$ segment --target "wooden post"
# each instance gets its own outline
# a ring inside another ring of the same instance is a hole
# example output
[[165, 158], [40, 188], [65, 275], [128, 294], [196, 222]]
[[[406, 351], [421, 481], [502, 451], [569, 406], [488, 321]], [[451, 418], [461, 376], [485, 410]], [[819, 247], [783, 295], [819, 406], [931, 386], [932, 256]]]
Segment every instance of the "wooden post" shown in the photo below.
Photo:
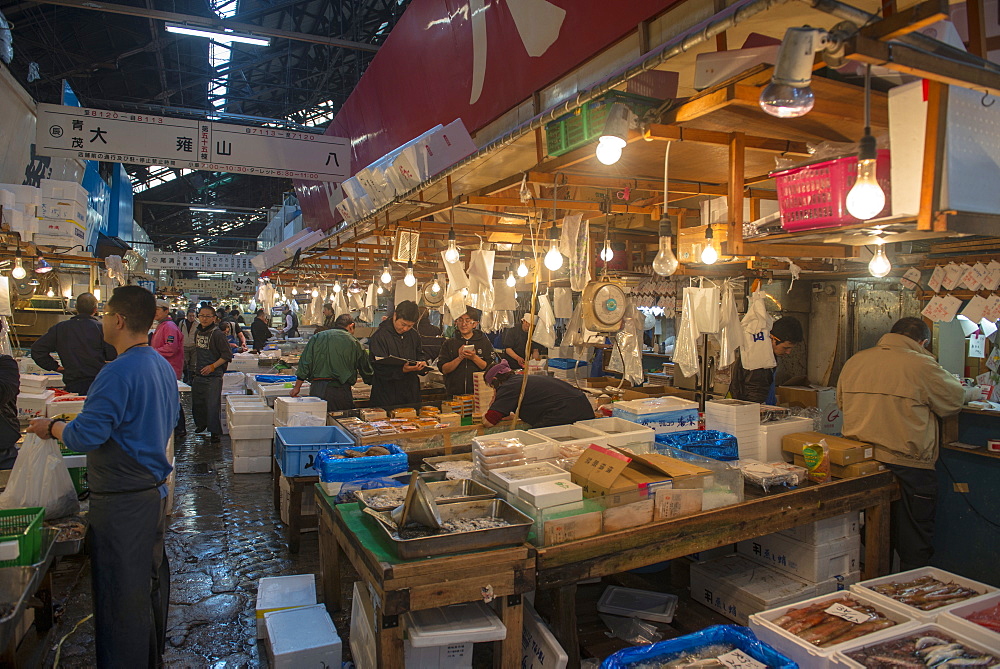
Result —
[[[727, 35], [725, 31], [723, 31], [716, 35], [716, 45], [717, 51], [724, 51], [728, 50]], [[714, 9], [716, 14], [726, 9], [726, 4], [725, 0], [714, 0]]]
[[745, 135], [740, 132], [730, 133], [729, 146], [728, 218], [727, 229], [727, 255], [743, 255], [743, 212], [745, 169]]
[[968, 44], [968, 49], [970, 53], [985, 59], [987, 56], [987, 48], [985, 30], [985, 17], [984, 4], [983, 0], [967, 0], [966, 5], [967, 14]]
[[928, 103], [925, 132], [920, 199], [920, 204], [917, 221], [917, 229], [923, 231], [935, 231], [946, 226], [946, 219], [936, 223], [936, 215], [940, 208], [940, 195], [942, 184], [943, 161], [945, 160], [945, 149], [948, 95], [948, 85], [929, 79], [926, 84]]

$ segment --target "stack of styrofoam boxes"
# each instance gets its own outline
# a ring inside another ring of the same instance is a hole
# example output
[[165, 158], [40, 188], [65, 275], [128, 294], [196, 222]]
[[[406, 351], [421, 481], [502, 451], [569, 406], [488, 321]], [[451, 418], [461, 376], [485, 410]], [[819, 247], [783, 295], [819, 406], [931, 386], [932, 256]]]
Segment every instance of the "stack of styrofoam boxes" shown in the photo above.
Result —
[[301, 667], [340, 667], [342, 662], [342, 644], [335, 627], [323, 604], [269, 612], [265, 614], [265, 622], [268, 644], [269, 666], [273, 669], [297, 669]]
[[68, 415], [74, 417], [82, 411], [87, 396], [71, 395], [64, 395], [59, 398], [54, 397], [49, 399], [46, 404], [46, 411], [45, 416], [51, 418], [60, 415]]
[[[233, 395], [245, 395], [246, 391], [245, 385], [246, 381], [245, 375], [240, 372], [227, 371], [223, 376], [222, 395], [224, 398]], [[221, 408], [220, 422], [222, 426], [223, 434], [230, 435], [230, 428], [225, 403]]]
[[732, 399], [708, 401], [705, 406], [705, 426], [707, 430], [716, 430], [736, 436], [740, 458], [763, 461], [763, 455], [760, 448], [760, 404]]
[[489, 470], [516, 466], [555, 458], [558, 453], [558, 445], [546, 437], [527, 431], [514, 430], [505, 432], [472, 437], [472, 456], [476, 471], [480, 474], [482, 480], [486, 481]]
[[473, 418], [480, 418], [486, 413], [493, 401], [495, 393], [493, 388], [484, 381], [484, 372], [473, 372], [473, 405], [472, 414]]
[[234, 473], [262, 473], [271, 471], [271, 463], [273, 432], [273, 411], [259, 397], [243, 395], [229, 395], [226, 410], [232, 445]]
[[256, 639], [266, 639], [265, 614], [275, 611], [316, 605], [316, 587], [314, 574], [298, 574], [294, 575], [261, 578], [258, 584], [258, 589], [256, 601]]
[[655, 434], [652, 428], [622, 418], [608, 417], [581, 421], [577, 421], [576, 425], [595, 430], [603, 435], [601, 444], [617, 447], [627, 447], [634, 452], [640, 454], [648, 452], [655, 438]]
[[41, 205], [41, 189], [34, 186], [9, 184], [0, 184], [0, 206], [4, 223], [10, 226], [11, 231], [19, 233], [22, 241], [33, 241], [33, 235], [38, 231], [38, 211]]
[[791, 416], [774, 422], [762, 423], [760, 427], [759, 437], [761, 461], [766, 463], [783, 462], [782, 449], [782, 437], [789, 434], [813, 431], [815, 421], [811, 418]]
[[17, 400], [18, 417], [23, 420], [41, 417], [45, 417], [47, 413], [47, 404], [54, 396], [54, 391], [47, 389], [48, 376], [40, 374], [21, 374], [20, 379], [20, 385]]
[[453, 669], [472, 669], [473, 642], [501, 641], [506, 637], [507, 629], [487, 605], [481, 602], [470, 602], [443, 607], [405, 612], [401, 618], [407, 632], [404, 642], [404, 657], [406, 669], [436, 669], [440, 667], [449, 667]]
[[858, 511], [841, 515], [738, 543], [737, 552], [758, 562], [783, 571], [812, 584], [816, 585], [818, 594], [842, 589], [860, 580], [860, 524]]
[[[269, 406], [274, 406], [275, 398], [280, 397], [289, 397], [294, 385], [294, 382], [284, 382], [282, 383], [257, 383], [255, 393], [264, 399]], [[310, 389], [310, 383], [303, 383], [300, 389], [300, 396], [308, 396]]]
[[643, 425], [650, 428], [657, 434], [698, 429], [698, 403], [676, 397], [661, 397], [637, 400], [620, 401], [612, 404], [612, 416]]
[[85, 243], [87, 224], [88, 192], [77, 182], [42, 179], [41, 184], [41, 205], [38, 212], [38, 230], [34, 240], [36, 244], [45, 244], [57, 246], [70, 246]]
[[573, 463], [589, 446], [594, 445], [604, 446], [608, 445], [607, 435], [579, 423], [532, 429], [528, 430], [528, 433], [544, 438], [557, 444], [559, 458], [569, 458]]
[[251, 374], [256, 374], [259, 370], [259, 356], [251, 353], [235, 353], [232, 360], [227, 367], [230, 372], [241, 372]]
[[319, 424], [311, 422], [300, 424], [305, 425], [326, 425], [326, 413], [327, 403], [323, 398], [307, 396], [293, 397], [275, 397], [274, 402], [274, 410], [273, 427], [282, 427], [290, 425], [291, 418], [296, 414], [307, 414], [320, 420]]

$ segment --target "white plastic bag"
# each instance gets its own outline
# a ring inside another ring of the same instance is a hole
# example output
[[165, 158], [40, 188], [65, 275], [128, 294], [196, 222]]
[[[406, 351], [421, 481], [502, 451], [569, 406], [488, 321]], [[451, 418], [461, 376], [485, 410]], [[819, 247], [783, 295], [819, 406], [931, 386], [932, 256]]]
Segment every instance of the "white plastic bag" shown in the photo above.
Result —
[[555, 334], [555, 317], [547, 296], [542, 295], [538, 297], [538, 320], [533, 333], [533, 341], [547, 348], [551, 348], [555, 346], [556, 339]]
[[568, 258], [570, 281], [570, 286], [573, 291], [582, 292], [590, 280], [590, 245], [589, 222], [582, 220], [582, 214], [571, 214], [564, 217], [561, 224], [560, 251]]
[[685, 297], [689, 292], [692, 297], [692, 307], [696, 325], [700, 334], [710, 334], [719, 332], [720, 326], [720, 299], [718, 286], [698, 288], [690, 287], [684, 289]]
[[45, 507], [45, 519], [59, 518], [79, 512], [79, 501], [67, 468], [61, 455], [55, 439], [42, 439], [30, 432], [26, 437], [15, 462], [7, 487], [0, 496], [0, 508]]
[[723, 291], [721, 314], [721, 329], [718, 336], [720, 348], [718, 365], [721, 369], [727, 367], [736, 361], [736, 350], [741, 347], [744, 340], [742, 325], [736, 308], [734, 292], [732, 285], [727, 285]]
[[743, 340], [740, 357], [742, 366], [747, 371], [764, 368], [775, 368], [776, 362], [770, 338], [770, 332], [773, 321], [773, 317], [767, 312], [764, 292], [757, 290], [751, 297], [746, 316], [742, 319]]
[[693, 304], [693, 293], [689, 292], [690, 289], [684, 289], [683, 294], [682, 314], [680, 326], [677, 331], [677, 335], [673, 357], [673, 361], [677, 364], [685, 377], [692, 377], [699, 373], [700, 367], [698, 360], [698, 344], [697, 340], [700, 333], [695, 322]]
[[632, 307], [627, 310], [622, 329], [614, 335], [616, 345], [612, 351], [605, 354], [611, 356], [605, 367], [613, 371], [621, 373], [626, 380], [635, 385], [641, 384], [644, 379], [644, 372], [642, 364], [642, 328], [644, 321], [644, 316], [637, 308]]

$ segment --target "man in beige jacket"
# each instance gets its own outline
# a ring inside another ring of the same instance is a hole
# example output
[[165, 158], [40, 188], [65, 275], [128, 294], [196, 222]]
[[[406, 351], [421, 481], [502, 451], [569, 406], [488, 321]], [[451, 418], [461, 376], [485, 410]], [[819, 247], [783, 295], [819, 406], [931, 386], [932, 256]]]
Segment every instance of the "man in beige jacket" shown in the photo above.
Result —
[[896, 475], [903, 496], [891, 508], [891, 542], [900, 559], [900, 569], [905, 570], [927, 565], [933, 553], [933, 537], [938, 488], [935, 466], [938, 456], [939, 419], [958, 413], [964, 402], [964, 389], [958, 380], [938, 364], [926, 347], [930, 339], [929, 327], [919, 318], [907, 317], [896, 322], [889, 333], [883, 336], [876, 346], [857, 353], [847, 361], [839, 378], [837, 399], [843, 418], [843, 436], [873, 445], [875, 457]]

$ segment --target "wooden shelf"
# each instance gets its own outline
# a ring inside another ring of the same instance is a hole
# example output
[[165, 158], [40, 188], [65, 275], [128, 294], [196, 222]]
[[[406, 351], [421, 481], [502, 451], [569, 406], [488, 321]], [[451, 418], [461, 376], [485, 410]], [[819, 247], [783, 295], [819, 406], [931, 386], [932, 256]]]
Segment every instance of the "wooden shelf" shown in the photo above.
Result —
[[986, 450], [986, 446], [977, 446], [973, 448], [967, 448], [955, 445], [956, 441], [952, 443], [944, 445], [945, 448], [951, 451], [966, 453], [982, 456], [989, 458], [1000, 460], [1000, 453], [997, 453]]

